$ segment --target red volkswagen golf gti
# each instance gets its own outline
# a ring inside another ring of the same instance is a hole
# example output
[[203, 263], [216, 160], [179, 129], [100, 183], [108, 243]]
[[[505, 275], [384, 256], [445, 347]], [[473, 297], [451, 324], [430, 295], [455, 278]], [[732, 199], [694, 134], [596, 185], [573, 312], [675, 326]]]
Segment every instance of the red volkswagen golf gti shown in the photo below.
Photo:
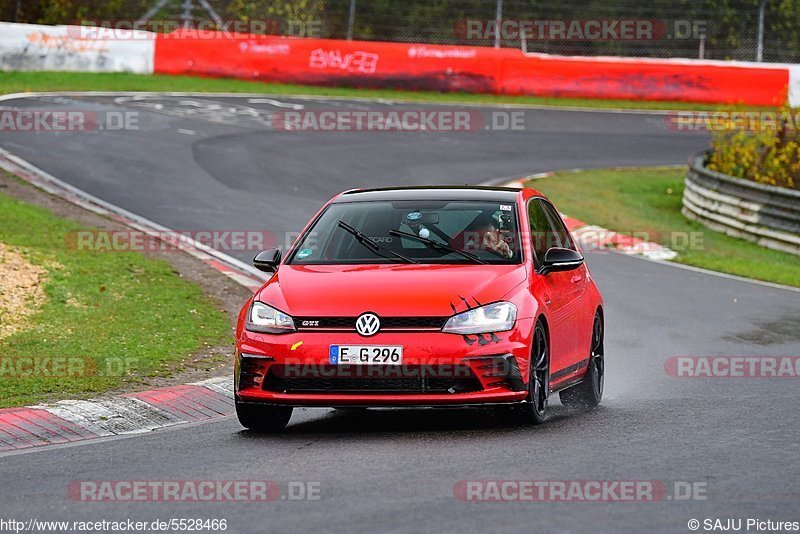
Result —
[[549, 396], [558, 391], [562, 403], [571, 406], [594, 406], [602, 399], [604, 371], [602, 299], [581, 254], [556, 209], [545, 196], [531, 189], [472, 187], [418, 187], [348, 191], [335, 197], [320, 210], [284, 257], [279, 250], [266, 250], [254, 258], [255, 267], [274, 274], [244, 306], [238, 320], [235, 361], [235, 402], [241, 425], [256, 431], [277, 431], [287, 426], [294, 407], [494, 407], [499, 417], [510, 423], [541, 423], [545, 419]]

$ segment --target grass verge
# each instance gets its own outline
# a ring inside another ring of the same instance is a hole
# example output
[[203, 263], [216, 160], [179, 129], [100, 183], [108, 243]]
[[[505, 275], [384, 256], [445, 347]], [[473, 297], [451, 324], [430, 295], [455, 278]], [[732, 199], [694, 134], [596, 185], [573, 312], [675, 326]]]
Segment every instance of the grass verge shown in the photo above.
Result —
[[[772, 250], [710, 230], [685, 218], [681, 213], [685, 168], [636, 168], [625, 169], [588, 170], [575, 173], [558, 173], [554, 176], [532, 181], [527, 185], [543, 192], [566, 214], [587, 222], [630, 235], [636, 232], [647, 232], [651, 240], [669, 247], [679, 253], [676, 262], [712, 270], [791, 286], [800, 287], [800, 257]], [[692, 233], [696, 236], [694, 245], [689, 244]]]
[[74, 91], [134, 91], [254, 93], [397, 99], [433, 103], [502, 104], [595, 108], [601, 109], [618, 108], [630, 109], [691, 110], [721, 109], [717, 106], [679, 102], [543, 97], [413, 91], [389, 89], [361, 89], [313, 86], [191, 76], [143, 75], [124, 73], [21, 72], [7, 72], [0, 79], [0, 93]]
[[29, 304], [38, 308], [26, 328], [0, 341], [0, 407], [17, 406], [61, 398], [77, 398], [133, 386], [145, 377], [166, 376], [181, 368], [181, 362], [205, 347], [226, 343], [230, 335], [228, 318], [205, 296], [201, 288], [181, 278], [167, 262], [135, 252], [87, 252], [69, 247], [67, 237], [71, 231], [86, 229], [78, 223], [56, 216], [45, 210], [0, 193], [0, 241], [19, 251], [29, 263], [44, 267], [48, 272], [44, 284], [45, 300]]

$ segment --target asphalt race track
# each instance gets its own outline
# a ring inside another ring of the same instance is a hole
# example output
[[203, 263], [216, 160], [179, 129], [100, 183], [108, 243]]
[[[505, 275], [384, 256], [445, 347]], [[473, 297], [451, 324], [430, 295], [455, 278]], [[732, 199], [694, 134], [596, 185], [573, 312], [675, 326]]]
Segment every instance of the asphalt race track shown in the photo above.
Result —
[[[553, 398], [549, 423], [537, 428], [499, 428], [489, 412], [380, 410], [358, 413], [324, 410], [296, 410], [285, 436], [260, 437], [242, 430], [235, 418], [178, 427], [143, 435], [37, 450], [0, 458], [0, 501], [6, 518], [56, 520], [226, 518], [231, 532], [389, 531], [654, 532], [686, 532], [689, 519], [748, 518], [797, 521], [800, 486], [797, 379], [693, 379], [669, 377], [663, 366], [669, 356], [800, 356], [800, 293], [609, 253], [589, 253], [588, 262], [606, 299], [606, 392], [602, 406], [589, 412], [569, 412]], [[428, 132], [280, 132], [265, 125], [272, 113], [290, 108], [420, 109], [420, 105], [243, 97], [46, 97], [3, 102], [6, 106], [48, 109], [139, 110], [141, 130], [36, 134], [2, 132], [0, 146], [63, 180], [101, 198], [176, 230], [269, 228], [283, 242], [285, 232], [297, 231], [332, 194], [354, 187], [434, 183], [463, 184], [557, 169], [681, 163], [708, 144], [705, 135], [672, 131], [658, 114], [538, 110], [526, 110], [524, 131]], [[66, 488], [74, 480], [260, 480], [320, 482], [321, 500], [262, 503], [89, 503], [70, 500]], [[454, 487], [460, 480], [658, 480], [673, 488], [673, 482], [705, 483], [705, 500], [665, 499], [659, 502], [464, 502], [454, 497]]]

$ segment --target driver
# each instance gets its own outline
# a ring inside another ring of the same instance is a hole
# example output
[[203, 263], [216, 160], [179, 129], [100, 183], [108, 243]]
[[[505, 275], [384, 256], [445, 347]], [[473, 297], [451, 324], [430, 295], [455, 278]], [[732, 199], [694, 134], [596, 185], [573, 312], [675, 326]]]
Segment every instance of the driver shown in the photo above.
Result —
[[463, 250], [467, 251], [472, 250], [485, 250], [493, 253], [503, 258], [510, 259], [514, 254], [508, 244], [503, 238], [500, 231], [499, 224], [495, 218], [486, 213], [482, 213], [473, 220], [463, 232]]

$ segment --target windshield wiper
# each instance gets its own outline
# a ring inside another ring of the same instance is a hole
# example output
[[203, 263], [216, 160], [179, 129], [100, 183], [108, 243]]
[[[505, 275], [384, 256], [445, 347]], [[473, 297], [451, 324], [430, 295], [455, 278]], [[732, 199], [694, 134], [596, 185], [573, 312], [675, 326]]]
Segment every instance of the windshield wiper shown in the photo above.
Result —
[[476, 263], [483, 264], [487, 263], [474, 254], [454, 248], [439, 242], [410, 233], [392, 229], [389, 232], [390, 235], [400, 236], [415, 240], [425, 244], [429, 247], [435, 250], [453, 253], [460, 255]]
[[382, 256], [379, 252], [383, 252], [392, 256], [406, 263], [411, 263], [416, 264], [420, 262], [388, 249], [377, 244], [364, 234], [341, 220], [340, 219], [338, 226], [356, 238], [356, 240], [370, 250], [377, 254]]

